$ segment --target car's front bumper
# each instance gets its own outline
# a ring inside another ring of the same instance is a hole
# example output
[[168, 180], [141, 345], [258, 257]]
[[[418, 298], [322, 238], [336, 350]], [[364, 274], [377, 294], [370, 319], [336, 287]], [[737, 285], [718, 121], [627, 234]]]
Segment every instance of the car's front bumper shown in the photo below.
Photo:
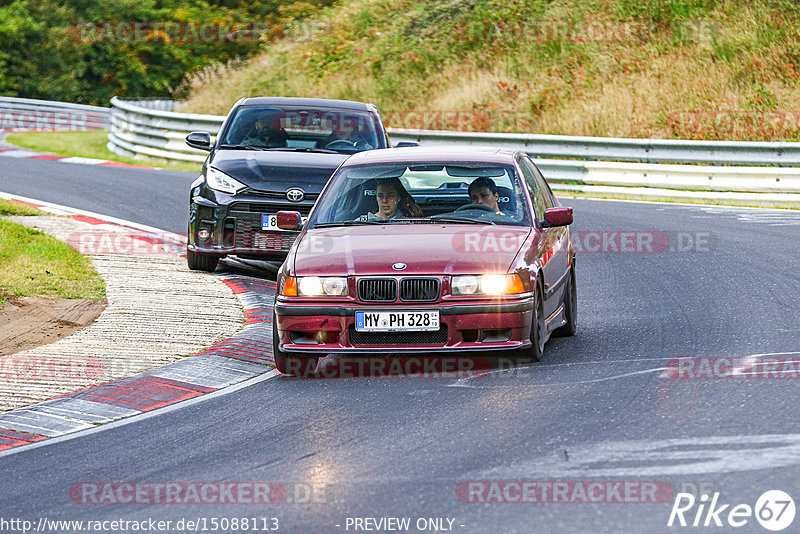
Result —
[[[464, 351], [489, 351], [510, 350], [529, 347], [533, 299], [526, 298], [511, 302], [493, 303], [442, 303], [430, 305], [362, 305], [354, 303], [338, 305], [279, 302], [275, 308], [282, 351], [293, 353], [374, 353], [379, 352], [404, 353]], [[439, 310], [440, 330], [435, 332], [367, 333], [355, 331], [355, 314], [357, 310], [377, 311], [382, 310]]]
[[[191, 198], [188, 232], [188, 250], [196, 253], [221, 256], [233, 255], [263, 259], [284, 259], [299, 233], [295, 231], [277, 230], [262, 230], [262, 216], [273, 215], [282, 210], [297, 211], [304, 215], [310, 211], [313, 202], [294, 204], [254, 194], [241, 194], [235, 196], [207, 191], [205, 196], [196, 195]], [[207, 233], [207, 237], [201, 237], [201, 233]]]

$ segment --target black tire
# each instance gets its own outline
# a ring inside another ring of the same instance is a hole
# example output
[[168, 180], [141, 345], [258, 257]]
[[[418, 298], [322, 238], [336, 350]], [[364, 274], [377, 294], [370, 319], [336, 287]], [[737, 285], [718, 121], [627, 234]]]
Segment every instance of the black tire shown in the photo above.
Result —
[[533, 314], [531, 320], [531, 335], [530, 333], [531, 347], [524, 349], [520, 349], [516, 354], [517, 358], [533, 362], [537, 362], [541, 359], [544, 349], [544, 345], [541, 334], [545, 327], [542, 295], [541, 286], [537, 283], [535, 287]]
[[277, 327], [276, 315], [273, 310], [273, 353], [275, 361], [276, 369], [284, 375], [299, 377], [303, 377], [307, 376], [316, 369], [318, 361], [318, 357], [311, 357], [301, 356], [303, 357], [290, 356], [279, 348], [280, 344], [280, 340]]
[[199, 254], [187, 249], [187, 264], [189, 269], [210, 272], [214, 272], [218, 264], [220, 257], [218, 256]]
[[568, 286], [565, 290], [563, 303], [564, 307], [564, 312], [567, 323], [552, 332], [555, 337], [569, 337], [575, 335], [577, 328], [577, 294], [575, 276], [575, 270], [573, 266], [571, 273], [567, 282]]

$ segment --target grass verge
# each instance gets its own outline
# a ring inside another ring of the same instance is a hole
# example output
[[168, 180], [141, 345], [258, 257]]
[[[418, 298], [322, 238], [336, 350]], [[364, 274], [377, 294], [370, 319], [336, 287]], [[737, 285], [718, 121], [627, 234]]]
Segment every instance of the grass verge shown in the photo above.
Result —
[[202, 164], [198, 163], [182, 163], [153, 158], [136, 159], [116, 155], [106, 148], [108, 130], [102, 129], [74, 132], [23, 132], [9, 134], [6, 139], [8, 143], [33, 150], [52, 153], [65, 156], [73, 156], [109, 160], [128, 164], [159, 167], [165, 169], [183, 171], [200, 171]]
[[[66, 244], [38, 230], [0, 218], [0, 310], [5, 302], [4, 293], [20, 296], [35, 296], [86, 299], [98, 299], [105, 298], [105, 284], [88, 259]], [[0, 199], [0, 215], [44, 215], [33, 208], [5, 200]]]
[[19, 216], [31, 216], [44, 215], [46, 214], [31, 206], [24, 204], [0, 198], [0, 217], [5, 216], [10, 216], [14, 215]]

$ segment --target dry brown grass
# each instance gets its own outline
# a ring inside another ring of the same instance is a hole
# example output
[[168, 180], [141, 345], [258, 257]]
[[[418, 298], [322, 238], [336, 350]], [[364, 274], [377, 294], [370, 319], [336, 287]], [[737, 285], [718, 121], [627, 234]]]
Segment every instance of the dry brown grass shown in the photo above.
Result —
[[[515, 47], [488, 42], [466, 49], [458, 47], [447, 21], [466, 16], [444, 0], [421, 3], [416, 1], [346, 0], [309, 23], [317, 30], [297, 32], [283, 41], [268, 45], [263, 53], [244, 65], [225, 65], [206, 69], [190, 81], [190, 96], [183, 108], [194, 112], [224, 114], [239, 97], [262, 95], [313, 96], [374, 101], [390, 119], [388, 126], [422, 127], [403, 120], [404, 112], [431, 111], [488, 114], [489, 120], [478, 118], [472, 122], [473, 129], [596, 136], [773, 140], [800, 139], [800, 126], [792, 113], [800, 117], [800, 45], [776, 35], [776, 21], [792, 8], [781, 0], [721, 1], [708, 13], [659, 25], [651, 39], [638, 41], [548, 44], [524, 42]], [[542, 20], [613, 18], [622, 0], [596, 1], [593, 12], [576, 0], [556, 0], [537, 16]], [[496, 2], [496, 13], [509, 15], [528, 8], [524, 2]], [[674, 37], [680, 24], [701, 28], [688, 39]], [[422, 29], [414, 25], [438, 9], [444, 13]], [[736, 125], [725, 119], [732, 111], [741, 119]], [[681, 4], [642, 0], [642, 4], [666, 5]], [[800, 20], [800, 12], [786, 21]]]

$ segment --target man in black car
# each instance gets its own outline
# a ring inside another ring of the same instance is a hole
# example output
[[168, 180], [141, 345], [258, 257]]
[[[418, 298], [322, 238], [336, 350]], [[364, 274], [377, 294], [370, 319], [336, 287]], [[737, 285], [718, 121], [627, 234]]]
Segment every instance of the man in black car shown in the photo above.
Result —
[[245, 135], [239, 144], [259, 147], [274, 148], [285, 147], [287, 136], [285, 131], [281, 126], [279, 117], [273, 114], [265, 113], [258, 116], [254, 122], [251, 130]]

